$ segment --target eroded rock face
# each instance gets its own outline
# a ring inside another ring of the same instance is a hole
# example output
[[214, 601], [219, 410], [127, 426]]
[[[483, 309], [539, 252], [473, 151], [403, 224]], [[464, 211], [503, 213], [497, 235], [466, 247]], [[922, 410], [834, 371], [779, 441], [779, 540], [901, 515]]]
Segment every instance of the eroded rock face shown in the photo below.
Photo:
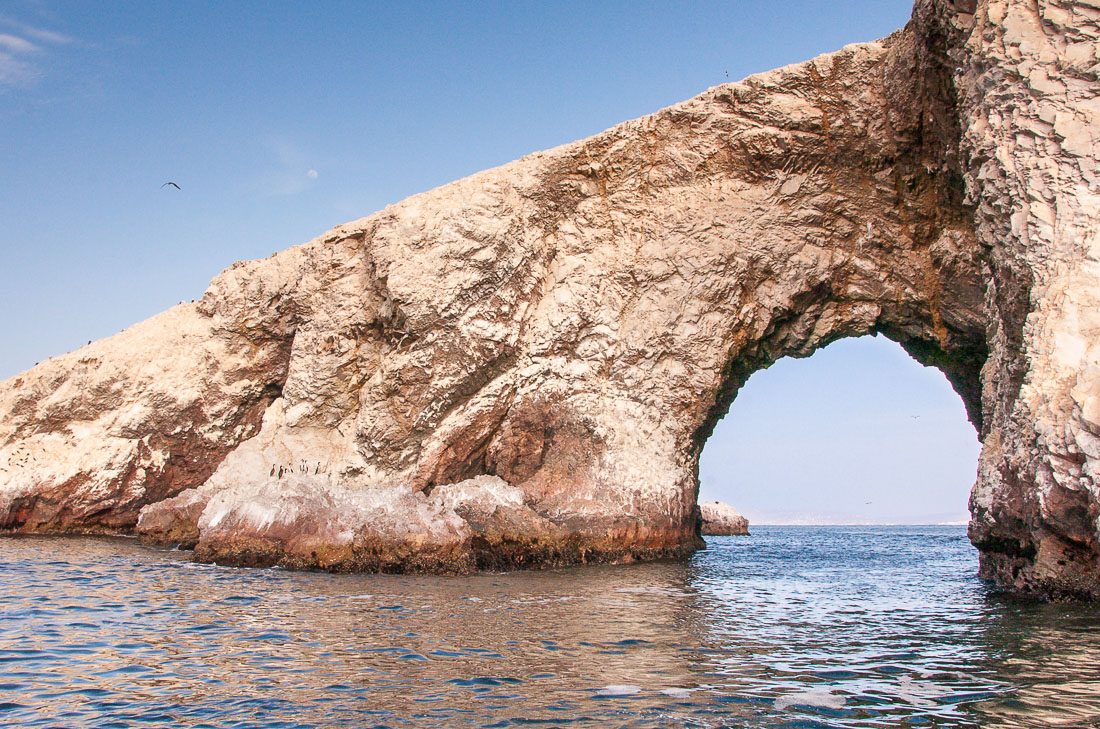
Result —
[[702, 445], [749, 375], [784, 356], [806, 356], [837, 338], [880, 332], [901, 343], [918, 361], [941, 368], [962, 398], [984, 444], [970, 528], [985, 574], [1014, 589], [1097, 596], [1097, 467], [1100, 460], [1098, 321], [1096, 23], [1100, 10], [1083, 2], [919, 0], [909, 26], [890, 37], [730, 84], [580, 142], [530, 156], [412, 198], [265, 260], [237, 264], [216, 278], [202, 298], [0, 384], [0, 527], [11, 532], [139, 532], [148, 538], [194, 545], [200, 560], [334, 569], [447, 570], [645, 558], [681, 554], [697, 547], [697, 462]]
[[722, 502], [715, 501], [699, 503], [701, 526], [701, 535], [706, 536], [749, 536], [748, 519], [739, 513], [732, 507]]
[[1100, 459], [1100, 209], [1098, 42], [1100, 38], [1100, 8], [1095, 3], [1057, 1], [1034, 3], [980, 3], [972, 17], [962, 16], [954, 25], [953, 55], [965, 62], [956, 76], [965, 133], [961, 143], [968, 155], [966, 177], [978, 235], [988, 245], [991, 280], [986, 294], [991, 358], [983, 373], [983, 402], [988, 413], [977, 483], [971, 496], [971, 538], [981, 551], [982, 574], [1010, 588], [1058, 596], [1100, 597], [1098, 466]]

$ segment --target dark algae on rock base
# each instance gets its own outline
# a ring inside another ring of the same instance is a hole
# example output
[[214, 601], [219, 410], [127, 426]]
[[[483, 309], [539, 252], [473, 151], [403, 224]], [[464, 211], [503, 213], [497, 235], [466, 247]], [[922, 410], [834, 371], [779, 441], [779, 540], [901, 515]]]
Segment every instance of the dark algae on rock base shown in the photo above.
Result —
[[917, 0], [910, 24], [890, 37], [718, 87], [670, 108], [414, 197], [264, 260], [236, 264], [215, 279], [203, 297], [0, 384], [0, 527], [10, 533], [138, 533], [150, 540], [193, 545], [200, 560], [347, 570], [447, 570], [641, 559], [683, 554], [699, 546], [697, 499], [699, 450], [749, 375], [784, 356], [802, 357], [839, 338], [880, 332], [947, 374], [984, 443], [971, 503], [970, 537], [981, 553], [981, 573], [1008, 589], [1051, 596], [1100, 597], [1097, 468], [1100, 456], [1100, 199], [1097, 7], [1067, 0]]

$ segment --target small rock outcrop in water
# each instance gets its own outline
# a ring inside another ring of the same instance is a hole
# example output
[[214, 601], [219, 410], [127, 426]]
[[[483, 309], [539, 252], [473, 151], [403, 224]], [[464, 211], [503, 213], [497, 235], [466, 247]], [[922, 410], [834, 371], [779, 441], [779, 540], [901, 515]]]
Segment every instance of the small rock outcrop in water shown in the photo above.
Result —
[[749, 536], [748, 519], [740, 514], [733, 507], [721, 502], [716, 501], [699, 503], [701, 522], [701, 535], [706, 536]]
[[688, 552], [701, 544], [696, 529], [697, 464], [702, 446], [748, 376], [784, 356], [802, 357], [841, 337], [883, 333], [948, 376], [984, 443], [971, 503], [970, 537], [981, 553], [981, 573], [1009, 589], [1059, 596], [1100, 596], [1100, 212], [1098, 19], [1095, 4], [1070, 0], [918, 0], [910, 24], [892, 36], [710, 90], [682, 104], [414, 197], [265, 260], [236, 264], [215, 279], [199, 303], [183, 305], [0, 384], [0, 528], [12, 532], [139, 532], [149, 539], [191, 544], [201, 560], [335, 569], [448, 570], [645, 558]]

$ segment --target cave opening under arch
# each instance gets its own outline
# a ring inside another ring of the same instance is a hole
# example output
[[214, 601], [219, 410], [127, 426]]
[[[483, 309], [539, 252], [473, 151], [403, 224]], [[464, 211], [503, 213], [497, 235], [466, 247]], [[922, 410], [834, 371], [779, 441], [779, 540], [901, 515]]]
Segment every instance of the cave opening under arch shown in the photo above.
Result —
[[716, 426], [700, 454], [700, 501], [724, 501], [746, 515], [752, 524], [893, 524], [966, 523], [967, 500], [975, 475], [980, 443], [962, 400], [939, 369], [919, 364], [898, 344], [880, 335], [838, 340], [805, 359], [785, 358], [751, 376], [740, 389], [728, 413]]

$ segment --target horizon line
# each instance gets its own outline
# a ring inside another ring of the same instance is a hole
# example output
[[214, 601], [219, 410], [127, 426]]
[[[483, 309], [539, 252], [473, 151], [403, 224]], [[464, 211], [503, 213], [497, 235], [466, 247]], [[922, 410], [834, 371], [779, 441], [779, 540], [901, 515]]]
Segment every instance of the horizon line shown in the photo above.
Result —
[[968, 526], [970, 520], [962, 521], [928, 522], [858, 522], [854, 523], [830, 522], [815, 523], [803, 522], [755, 522], [749, 521], [749, 527], [756, 526]]

